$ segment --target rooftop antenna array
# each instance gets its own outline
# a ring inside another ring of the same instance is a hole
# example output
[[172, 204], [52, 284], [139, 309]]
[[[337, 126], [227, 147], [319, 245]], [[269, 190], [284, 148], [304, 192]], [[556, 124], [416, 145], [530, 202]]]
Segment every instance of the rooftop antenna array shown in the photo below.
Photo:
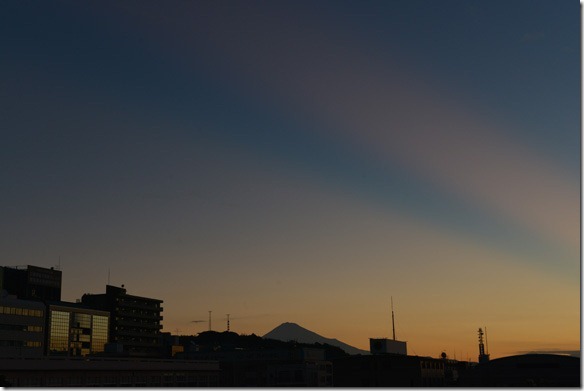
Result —
[[226, 314], [227, 318], [227, 330], [229, 333], [230, 329], [230, 314]]

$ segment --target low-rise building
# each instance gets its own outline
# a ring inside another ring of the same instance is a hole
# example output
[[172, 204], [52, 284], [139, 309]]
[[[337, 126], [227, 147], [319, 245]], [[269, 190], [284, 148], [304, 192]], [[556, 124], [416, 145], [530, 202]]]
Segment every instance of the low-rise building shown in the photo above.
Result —
[[445, 385], [444, 366], [442, 360], [428, 357], [410, 356], [395, 354], [377, 354], [375, 355], [357, 355], [333, 360], [333, 375], [335, 387], [408, 387], [441, 386]]
[[525, 354], [494, 359], [474, 366], [471, 370], [465, 371], [459, 380], [458, 385], [464, 387], [535, 387], [581, 387], [581, 362], [579, 357], [550, 354]]
[[171, 387], [219, 387], [219, 378], [220, 372], [219, 363], [210, 361], [169, 360], [137, 358], [55, 357], [41, 357], [34, 359], [0, 359], [0, 377], [3, 377], [5, 386], [20, 387]]
[[220, 362], [222, 371], [221, 386], [227, 387], [333, 387], [333, 374], [332, 363], [325, 359], [324, 349], [298, 347], [290, 349], [264, 349], [260, 350], [250, 349], [237, 349], [226, 351], [199, 351], [191, 350], [184, 352], [188, 357], [209, 360], [216, 360]]
[[0, 357], [39, 357], [44, 354], [45, 316], [45, 306], [42, 302], [18, 299], [15, 295], [10, 295], [5, 291], [0, 292]]

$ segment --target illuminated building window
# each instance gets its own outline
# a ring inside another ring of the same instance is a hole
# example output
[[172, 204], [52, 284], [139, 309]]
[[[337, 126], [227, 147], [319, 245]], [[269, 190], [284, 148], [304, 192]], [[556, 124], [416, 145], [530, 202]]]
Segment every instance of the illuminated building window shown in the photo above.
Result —
[[49, 343], [49, 348], [51, 352], [67, 352], [69, 341], [69, 335], [70, 313], [61, 311], [51, 311]]

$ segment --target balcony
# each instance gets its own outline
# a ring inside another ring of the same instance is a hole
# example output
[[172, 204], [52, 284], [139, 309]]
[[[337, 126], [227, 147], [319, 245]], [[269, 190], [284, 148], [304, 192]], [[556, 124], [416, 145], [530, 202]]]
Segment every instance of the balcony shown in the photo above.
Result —
[[158, 323], [148, 322], [141, 322], [133, 321], [128, 318], [122, 318], [117, 321], [117, 325], [122, 326], [127, 326], [143, 328], [148, 329], [152, 329], [157, 330], [163, 328], [161, 327], [163, 326]]
[[123, 300], [122, 300], [117, 303], [119, 307], [126, 308], [141, 309], [158, 312], [163, 310], [163, 307], [159, 305], [154, 304], [150, 304], [143, 302], [135, 302]]
[[162, 345], [158, 342], [152, 341], [153, 342], [139, 341], [134, 341], [128, 338], [118, 338], [117, 342], [118, 342], [125, 346], [146, 347], [159, 347]]
[[147, 319], [152, 321], [156, 321], [156, 320], [160, 321], [164, 318], [158, 313], [153, 312], [147, 313], [134, 312], [126, 309], [121, 308], [114, 314], [114, 316], [116, 315], [122, 317], [134, 318]]
[[159, 334], [156, 330], [146, 330], [148, 331], [140, 330], [116, 330], [116, 334], [120, 337], [124, 337], [124, 339], [128, 339], [128, 337], [138, 337], [153, 338], [157, 338]]

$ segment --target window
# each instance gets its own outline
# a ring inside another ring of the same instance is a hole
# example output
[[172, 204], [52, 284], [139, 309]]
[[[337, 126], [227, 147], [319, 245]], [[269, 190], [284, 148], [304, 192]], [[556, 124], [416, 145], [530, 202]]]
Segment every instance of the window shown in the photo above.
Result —
[[49, 346], [49, 350], [52, 352], [59, 352], [64, 353], [68, 351], [69, 335], [70, 313], [61, 311], [50, 311], [50, 323]]
[[85, 328], [89, 329], [91, 326], [91, 315], [87, 314], [79, 313], [74, 313], [73, 316], [73, 323], [76, 327], [81, 328]]
[[101, 315], [93, 315], [91, 333], [91, 348], [92, 352], [103, 352], [108, 339], [108, 317]]

